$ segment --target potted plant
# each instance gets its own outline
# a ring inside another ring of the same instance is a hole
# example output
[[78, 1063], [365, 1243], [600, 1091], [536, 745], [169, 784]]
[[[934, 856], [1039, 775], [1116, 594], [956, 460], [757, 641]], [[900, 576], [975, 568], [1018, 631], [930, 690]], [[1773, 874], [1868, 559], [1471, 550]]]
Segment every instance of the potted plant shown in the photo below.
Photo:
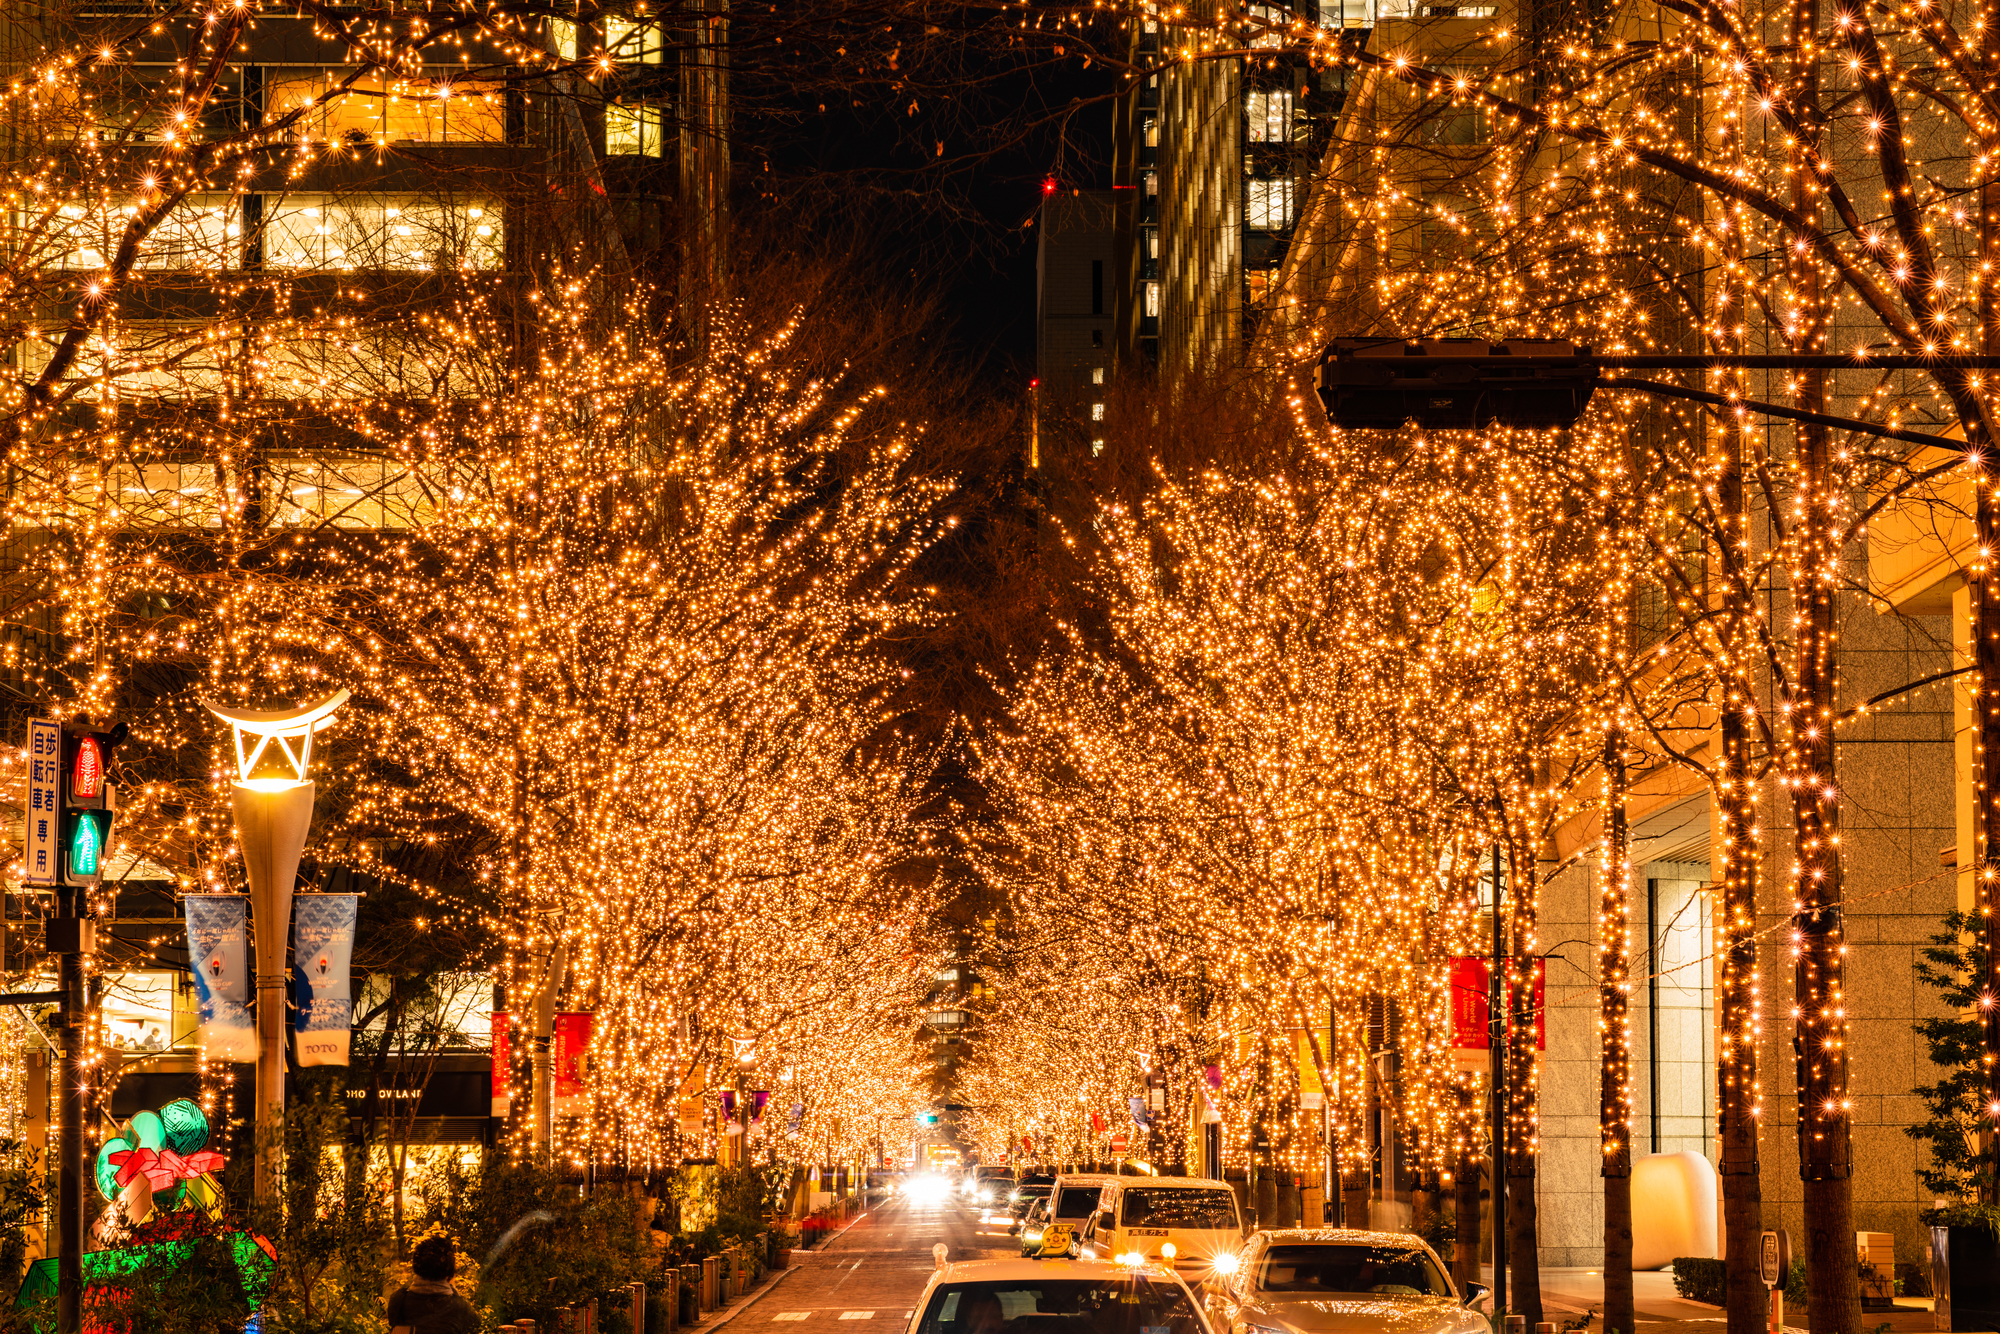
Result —
[[1995, 1149], [1984, 1136], [1986, 1092], [1982, 1066], [1983, 1032], [1977, 1013], [1987, 968], [1983, 920], [1972, 914], [1955, 911], [1945, 916], [1944, 928], [1920, 953], [1917, 978], [1938, 994], [1946, 1010], [1945, 1016], [1918, 1020], [1914, 1026], [1943, 1078], [1914, 1090], [1931, 1115], [1905, 1132], [1929, 1149], [1929, 1165], [1918, 1172], [1919, 1180], [1938, 1197], [1936, 1205], [1919, 1216], [1931, 1230], [1931, 1272], [1937, 1330], [1966, 1331], [2000, 1329], [2000, 1195], [1996, 1195]]

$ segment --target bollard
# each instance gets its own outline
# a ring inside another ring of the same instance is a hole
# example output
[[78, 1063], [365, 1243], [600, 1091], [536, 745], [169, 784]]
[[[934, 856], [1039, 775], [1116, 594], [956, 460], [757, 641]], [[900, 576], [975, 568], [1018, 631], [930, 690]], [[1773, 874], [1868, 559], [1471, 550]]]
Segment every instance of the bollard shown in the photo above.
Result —
[[1526, 1334], [1526, 1321], [1524, 1315], [1514, 1315], [1510, 1314], [1505, 1317], [1505, 1334]]
[[1543, 1321], [1536, 1324], [1535, 1328], [1536, 1334], [1557, 1334], [1557, 1326], [1556, 1322], [1548, 1321]]
[[521, 1318], [515, 1322], [521, 1334], [536, 1334], [536, 1322], [530, 1318]]
[[647, 1334], [646, 1322], [647, 1286], [643, 1281], [636, 1281], [628, 1285], [629, 1300], [628, 1304], [631, 1315], [631, 1326], [634, 1334]]

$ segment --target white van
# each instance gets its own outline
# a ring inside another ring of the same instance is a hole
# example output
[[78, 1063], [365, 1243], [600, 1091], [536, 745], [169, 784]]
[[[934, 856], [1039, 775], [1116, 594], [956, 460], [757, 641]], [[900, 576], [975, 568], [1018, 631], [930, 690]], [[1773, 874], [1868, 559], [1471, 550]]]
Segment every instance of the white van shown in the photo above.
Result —
[[1217, 1256], [1228, 1255], [1232, 1264], [1244, 1236], [1235, 1192], [1224, 1182], [1201, 1178], [1120, 1176], [1105, 1181], [1097, 1212], [1087, 1225], [1082, 1241], [1083, 1254], [1091, 1258], [1132, 1262], [1132, 1257], [1170, 1263], [1179, 1273], [1206, 1279]]
[[[1044, 1222], [1065, 1224], [1073, 1229], [1073, 1235], [1080, 1239], [1088, 1223], [1098, 1210], [1103, 1186], [1117, 1179], [1107, 1174], [1083, 1173], [1058, 1174], [1053, 1184]], [[1072, 1256], [1081, 1256], [1082, 1251], [1079, 1243], [1071, 1251]]]

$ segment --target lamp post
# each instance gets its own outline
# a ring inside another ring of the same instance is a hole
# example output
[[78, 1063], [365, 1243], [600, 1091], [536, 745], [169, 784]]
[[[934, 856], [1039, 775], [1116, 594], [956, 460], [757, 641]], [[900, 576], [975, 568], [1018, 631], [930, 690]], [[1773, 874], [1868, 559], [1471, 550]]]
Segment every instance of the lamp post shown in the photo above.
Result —
[[[258, 1048], [253, 1126], [255, 1137], [254, 1200], [265, 1205], [276, 1201], [286, 1100], [284, 1035], [287, 941], [295, 880], [313, 809], [315, 786], [306, 776], [315, 732], [326, 725], [351, 692], [343, 689], [312, 704], [285, 711], [255, 711], [226, 707], [204, 700], [203, 705], [232, 727], [238, 778], [232, 786], [232, 805], [249, 891], [255, 941], [255, 983]], [[279, 772], [257, 776], [258, 765], [268, 759]]]

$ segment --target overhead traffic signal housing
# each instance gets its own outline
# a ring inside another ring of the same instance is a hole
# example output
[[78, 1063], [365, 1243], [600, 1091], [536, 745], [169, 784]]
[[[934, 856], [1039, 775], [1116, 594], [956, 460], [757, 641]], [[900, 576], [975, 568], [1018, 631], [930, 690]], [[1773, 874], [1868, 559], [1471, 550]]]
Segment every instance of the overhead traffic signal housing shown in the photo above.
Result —
[[930, 1111], [917, 1113], [916, 1120], [919, 1125], [929, 1127], [936, 1126], [940, 1119], [938, 1113]]
[[115, 787], [107, 780], [113, 749], [127, 737], [127, 726], [122, 723], [107, 731], [64, 730], [62, 741], [60, 867], [62, 883], [75, 887], [94, 887], [100, 882], [116, 809]]
[[1588, 404], [1600, 373], [1586, 350], [1562, 340], [1404, 339], [1337, 338], [1324, 353], [1315, 374], [1315, 386], [1330, 421], [1341, 428], [1395, 430], [1411, 419], [1427, 429], [1479, 429], [1494, 425], [1542, 429], [1573, 426]]

